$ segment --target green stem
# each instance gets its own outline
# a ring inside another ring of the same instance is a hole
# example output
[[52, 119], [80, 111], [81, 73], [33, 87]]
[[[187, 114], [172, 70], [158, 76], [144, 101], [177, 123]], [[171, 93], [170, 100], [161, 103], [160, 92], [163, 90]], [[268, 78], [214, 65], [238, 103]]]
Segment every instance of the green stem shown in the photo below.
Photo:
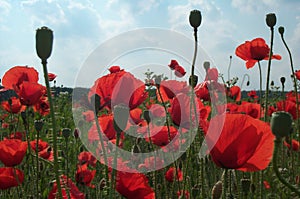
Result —
[[222, 178], [223, 183], [222, 194], [222, 199], [226, 199], [227, 193], [228, 180], [227, 182], [228, 178], [227, 180], [228, 174], [228, 169], [224, 169], [223, 176], [223, 180]]
[[117, 130], [116, 137], [116, 148], [113, 161], [113, 167], [111, 180], [110, 189], [110, 199], [112, 199], [113, 193], [113, 191], [116, 187], [116, 182], [115, 177], [116, 179], [117, 164], [118, 148], [119, 143], [120, 139], [121, 132], [118, 132]]
[[36, 195], [36, 197], [39, 198], [39, 153], [38, 155], [39, 151], [38, 149], [39, 149], [38, 145], [39, 147], [38, 143], [39, 145], [39, 131], [37, 131], [36, 144], [36, 150], [35, 148], [36, 154], [36, 162], [37, 166], [36, 175], [36, 192], [37, 190]]
[[193, 83], [194, 74], [195, 66], [196, 59], [197, 55], [197, 51], [198, 47], [197, 42], [198, 42], [197, 35], [197, 28], [194, 28], [194, 37], [195, 41], [194, 48], [194, 54], [192, 64], [192, 72], [191, 76], [192, 76], [191, 82]]
[[262, 113], [262, 73], [260, 61], [258, 61], [259, 75], [259, 79], [260, 83], [259, 81], [260, 85], [259, 95], [260, 109], [260, 113]]
[[273, 165], [274, 171], [277, 177], [281, 182], [283, 184], [300, 197], [300, 190], [296, 188], [296, 187], [292, 185], [288, 182], [282, 177], [280, 172], [278, 168], [278, 163], [277, 161], [278, 157], [278, 153], [280, 146], [282, 142], [282, 139], [276, 138], [274, 142], [275, 142], [273, 157]]
[[59, 175], [58, 155], [57, 152], [58, 152], [57, 143], [57, 135], [56, 122], [55, 117], [53, 104], [50, 87], [48, 76], [47, 63], [47, 61], [46, 60], [42, 60], [43, 69], [45, 82], [47, 90], [47, 94], [50, 108], [50, 115], [52, 122], [52, 127], [53, 133], [52, 131], [53, 139], [53, 147], [54, 165], [54, 171], [57, 185], [58, 193], [59, 198], [62, 198], [62, 192], [60, 180]]

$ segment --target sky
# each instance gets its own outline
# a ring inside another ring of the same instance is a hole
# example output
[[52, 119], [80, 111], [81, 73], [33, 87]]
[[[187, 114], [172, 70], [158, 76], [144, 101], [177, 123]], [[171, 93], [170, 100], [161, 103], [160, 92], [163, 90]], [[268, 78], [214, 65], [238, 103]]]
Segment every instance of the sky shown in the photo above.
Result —
[[[130, 0], [114, 0], [100, 1], [82, 0], [78, 1], [68, 0], [0, 0], [0, 78], [10, 68], [14, 66], [30, 66], [36, 68], [40, 74], [40, 82], [43, 83], [43, 78], [41, 64], [35, 50], [35, 34], [37, 29], [43, 26], [49, 27], [54, 33], [54, 44], [52, 54], [48, 61], [48, 71], [57, 74], [57, 86], [62, 85], [66, 87], [83, 86], [88, 87], [92, 85], [96, 78], [108, 73], [109, 65], [118, 65], [131, 72], [139, 71], [141, 74], [149, 69], [159, 73], [164, 73], [170, 78], [174, 78], [168, 67], [170, 59], [177, 59], [186, 70], [189, 76], [193, 52], [193, 32], [188, 19], [190, 11], [196, 9], [202, 12], [202, 23], [198, 30], [198, 42], [199, 48], [196, 66], [200, 81], [204, 78], [203, 61], [211, 61], [211, 67], [216, 67], [227, 81], [228, 75], [229, 57], [232, 56], [232, 63], [230, 69], [230, 77], [239, 77], [237, 84], [244, 90], [259, 89], [259, 75], [257, 66], [247, 70], [245, 66], [245, 62], [235, 55], [235, 48], [246, 41], [259, 37], [264, 38], [270, 45], [270, 31], [265, 22], [265, 16], [269, 13], [275, 13], [277, 17], [277, 23], [275, 27], [274, 53], [282, 55], [282, 61], [272, 60], [271, 79], [275, 82], [275, 86], [280, 86], [280, 77], [287, 77], [286, 88], [292, 89], [290, 64], [288, 55], [277, 30], [280, 25], [285, 27], [285, 38], [291, 50], [295, 69], [300, 69], [300, 0], [263, 0], [259, 1], [245, 0], [143, 0], [136, 1]], [[263, 87], [265, 88], [267, 61], [262, 61]], [[250, 86], [242, 85], [242, 79], [245, 74], [250, 75]], [[147, 49], [146, 41], [152, 41]], [[168, 35], [171, 31], [173, 36]], [[152, 47], [155, 43], [157, 48]]]

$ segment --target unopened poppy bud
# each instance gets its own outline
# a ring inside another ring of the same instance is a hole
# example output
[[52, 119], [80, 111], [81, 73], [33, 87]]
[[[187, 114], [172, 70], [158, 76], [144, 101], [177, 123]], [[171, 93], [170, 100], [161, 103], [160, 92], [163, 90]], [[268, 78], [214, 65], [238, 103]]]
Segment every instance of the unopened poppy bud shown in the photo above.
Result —
[[285, 30], [283, 26], [281, 26], [278, 28], [278, 32], [279, 32], [282, 37], [283, 35]]
[[213, 187], [212, 192], [212, 199], [217, 199], [221, 198], [223, 188], [222, 181], [218, 181]]
[[192, 74], [189, 78], [189, 85], [193, 87], [194, 88], [197, 84], [198, 80], [198, 76], [197, 75], [193, 75], [192, 77]]
[[274, 81], [271, 81], [270, 86], [274, 86]]
[[41, 131], [44, 124], [43, 120], [35, 120], [34, 122], [34, 126], [37, 132], [40, 132]]
[[247, 81], [246, 86], [249, 86], [250, 85], [250, 81]]
[[157, 76], [156, 75], [154, 80], [157, 87], [159, 87], [161, 83], [162, 80], [160, 75]]
[[272, 28], [276, 25], [276, 21], [277, 21], [275, 13], [270, 13], [266, 15], [266, 24], [271, 28]]
[[146, 110], [143, 112], [143, 116], [145, 120], [146, 120], [148, 124], [151, 122], [152, 113], [148, 110]]
[[76, 139], [79, 138], [80, 132], [78, 128], [75, 128], [73, 132], [74, 139], [75, 137]]
[[247, 195], [250, 191], [251, 182], [250, 179], [241, 179], [241, 183], [242, 191]]
[[113, 121], [114, 129], [119, 133], [120, 133], [126, 129], [124, 128], [126, 128], [129, 116], [129, 109], [126, 105], [118, 104], [119, 105], [115, 105], [113, 111], [114, 120]]
[[280, 80], [282, 85], [284, 86], [286, 78], [285, 77], [281, 77]]
[[191, 26], [195, 29], [196, 29], [200, 26], [202, 19], [201, 12], [198, 10], [193, 10], [190, 12], [189, 21]]
[[63, 138], [68, 138], [71, 134], [71, 129], [67, 128], [63, 128], [62, 131], [62, 135], [65, 137]]
[[205, 68], [206, 72], [210, 67], [210, 62], [206, 61], [203, 63], [204, 70]]
[[40, 59], [41, 58], [43, 60], [47, 60], [50, 56], [52, 51], [53, 39], [53, 31], [46, 27], [42, 27], [36, 30], [36, 51]]
[[283, 111], [280, 111], [272, 113], [271, 121], [270, 124], [272, 132], [276, 137], [277, 138], [281, 138], [289, 135], [292, 129], [292, 124], [293, 120], [291, 114], [287, 112]]

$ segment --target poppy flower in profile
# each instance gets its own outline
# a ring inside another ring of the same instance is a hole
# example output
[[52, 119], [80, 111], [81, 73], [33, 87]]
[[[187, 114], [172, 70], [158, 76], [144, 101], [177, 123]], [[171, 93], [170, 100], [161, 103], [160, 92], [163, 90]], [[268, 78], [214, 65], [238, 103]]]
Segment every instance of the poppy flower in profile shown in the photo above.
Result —
[[82, 164], [84, 165], [79, 165], [76, 172], [75, 176], [76, 182], [77, 182], [86, 186], [93, 188], [96, 186], [91, 184], [91, 183], [95, 176], [96, 172], [96, 170], [89, 170], [87, 166], [89, 164]]
[[9, 167], [3, 167], [1, 168], [0, 169], [0, 189], [3, 190], [8, 189], [12, 187], [15, 187], [23, 183], [24, 179], [24, 173], [20, 170], [15, 168]]
[[259, 98], [259, 97], [256, 92], [255, 90], [252, 90], [247, 93], [247, 94], [250, 98], [255, 99]]
[[174, 69], [175, 71], [175, 75], [178, 77], [183, 77], [186, 73], [185, 69], [183, 67], [179, 65], [177, 65], [177, 67], [176, 65]]
[[260, 104], [254, 103], [244, 101], [241, 103], [242, 104], [238, 106], [237, 111], [237, 112], [246, 114], [254, 118], [259, 119], [260, 119], [262, 115], [261, 111], [261, 107]]
[[[60, 178], [60, 182], [62, 189], [62, 195], [64, 199], [66, 198], [75, 199], [85, 199], [85, 197], [84, 193], [82, 193], [70, 178], [64, 175], [61, 175]], [[58, 193], [57, 184], [55, 181], [51, 190], [48, 195], [48, 199], [55, 199], [58, 197], [56, 197]], [[67, 188], [68, 190], [68, 191], [66, 190]]]
[[296, 70], [294, 74], [299, 81], [300, 79], [300, 70]]
[[131, 173], [118, 171], [117, 173], [116, 182], [116, 190], [124, 197], [130, 199], [153, 199], [155, 198], [155, 194], [153, 190], [149, 185], [148, 183], [148, 179], [144, 174], [140, 173]]
[[112, 66], [108, 69], [110, 72], [111, 73], [115, 73], [121, 71], [120, 66]]
[[39, 78], [38, 77], [38, 73], [33, 67], [21, 66], [15, 66], [7, 71], [4, 75], [2, 79], [2, 85], [6, 88], [15, 90], [19, 88], [21, 83], [22, 84], [25, 81], [30, 82], [37, 83]]
[[[243, 44], [239, 45], [236, 49], [235, 54], [242, 59], [246, 61], [246, 65], [247, 69], [252, 68], [256, 63], [257, 62], [263, 60], [268, 60], [270, 51], [270, 49], [266, 43], [264, 39], [260, 38], [256, 38], [251, 41], [247, 41]], [[273, 59], [281, 60], [281, 56], [279, 55], [273, 55], [272, 58]]]
[[241, 90], [239, 86], [232, 86], [231, 88], [230, 86], [229, 93], [229, 97], [230, 97], [236, 101], [240, 101], [241, 99]]
[[274, 145], [274, 137], [268, 124], [262, 121], [243, 114], [227, 114], [223, 115], [219, 115], [211, 119], [208, 131], [205, 132], [207, 144], [210, 150], [210, 154], [215, 164], [220, 167], [230, 169], [234, 169], [244, 171], [257, 171], [265, 169], [269, 164], [272, 158]]
[[[161, 82], [160, 87], [160, 91], [162, 98], [162, 99], [159, 97], [157, 97], [159, 101], [163, 100], [164, 102], [168, 101], [172, 102], [172, 100], [177, 94], [181, 93], [185, 93], [187, 94], [189, 92], [190, 88], [185, 81], [169, 80], [165, 80]], [[156, 95], [159, 96], [158, 91], [157, 91]]]
[[23, 106], [20, 101], [19, 98], [15, 97], [11, 97], [8, 101], [3, 101], [1, 104], [1, 105], [7, 112], [16, 114], [21, 112], [25, 110], [26, 108], [26, 106]]
[[[53, 152], [49, 144], [46, 142], [40, 139], [38, 143], [38, 155], [42, 158], [47, 160], [52, 161], [54, 160], [53, 153]], [[30, 142], [30, 147], [31, 145], [32, 150], [36, 151], [36, 148], [37, 140], [34, 140]]]
[[54, 81], [57, 76], [56, 74], [52, 73], [48, 73], [48, 78], [50, 82]]
[[36, 83], [29, 82], [25, 81], [20, 86], [20, 87], [16, 92], [18, 95], [22, 104], [25, 105], [29, 106], [37, 104], [42, 96], [46, 93], [46, 89], [43, 85]]
[[172, 71], [173, 70], [174, 70], [176, 66], [178, 66], [179, 65], [177, 61], [175, 60], [171, 60], [170, 64], [168, 65]]
[[[182, 181], [183, 179], [183, 175], [182, 171], [178, 168], [176, 173], [176, 168], [172, 167], [171, 166], [165, 174], [165, 179], [169, 182], [173, 182], [175, 180]], [[176, 174], [177, 172], [177, 176], [176, 178]]]
[[[290, 149], [294, 151], [299, 151], [300, 147], [300, 145], [298, 141], [294, 139], [292, 139], [291, 144], [285, 141], [284, 140], [284, 145]], [[291, 146], [292, 144], [292, 148]]]
[[20, 164], [22, 161], [26, 153], [27, 149], [27, 143], [22, 141], [18, 139], [7, 139], [0, 142], [0, 160], [4, 165], [8, 167], [12, 167]]
[[87, 164], [93, 167], [96, 167], [97, 160], [90, 152], [84, 151], [82, 152], [78, 155], [78, 160], [81, 165]]

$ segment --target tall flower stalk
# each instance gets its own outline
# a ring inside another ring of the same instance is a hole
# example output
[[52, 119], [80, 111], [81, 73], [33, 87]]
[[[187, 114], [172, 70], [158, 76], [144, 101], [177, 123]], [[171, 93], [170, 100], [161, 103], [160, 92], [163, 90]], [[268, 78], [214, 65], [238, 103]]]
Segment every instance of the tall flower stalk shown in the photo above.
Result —
[[46, 27], [41, 27], [43, 28], [38, 29], [36, 33], [36, 48], [37, 54], [42, 61], [44, 77], [47, 90], [47, 94], [50, 108], [50, 114], [52, 122], [52, 126], [53, 146], [54, 168], [54, 171], [55, 175], [59, 198], [62, 198], [62, 193], [59, 175], [58, 157], [57, 153], [58, 149], [57, 144], [57, 133], [56, 122], [55, 118], [53, 102], [51, 93], [47, 67], [47, 60], [50, 56], [52, 51], [53, 39], [53, 31]]

